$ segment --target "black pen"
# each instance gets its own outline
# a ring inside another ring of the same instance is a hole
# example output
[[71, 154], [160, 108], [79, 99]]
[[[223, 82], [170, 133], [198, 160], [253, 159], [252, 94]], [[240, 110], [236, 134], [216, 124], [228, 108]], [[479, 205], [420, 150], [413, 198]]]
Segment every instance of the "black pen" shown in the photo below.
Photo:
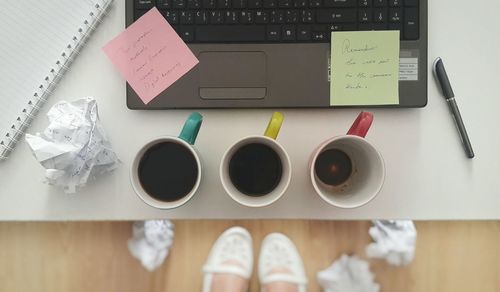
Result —
[[448, 104], [457, 127], [467, 156], [469, 158], [474, 158], [474, 153], [472, 147], [458, 107], [446, 72], [444, 66], [443, 62], [441, 58], [437, 58], [434, 64], [433, 69], [434, 75], [438, 82], [442, 90], [443, 95], [445, 98]]

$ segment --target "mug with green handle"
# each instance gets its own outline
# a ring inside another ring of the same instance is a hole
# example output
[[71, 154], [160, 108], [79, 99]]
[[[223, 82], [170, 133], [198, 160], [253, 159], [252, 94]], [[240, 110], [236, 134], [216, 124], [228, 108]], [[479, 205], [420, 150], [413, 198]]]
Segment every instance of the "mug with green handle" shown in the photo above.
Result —
[[[263, 135], [256, 135], [244, 137], [236, 142], [227, 150], [223, 156], [220, 167], [220, 177], [223, 187], [230, 197], [240, 204], [249, 207], [262, 207], [267, 206], [275, 202], [282, 197], [289, 185], [291, 178], [291, 164], [290, 159], [286, 151], [276, 140], [284, 119], [284, 115], [275, 111]], [[269, 175], [274, 176], [270, 182]], [[269, 183], [269, 187], [264, 186]]]
[[193, 197], [197, 190], [201, 181], [201, 164], [199, 156], [197, 152], [193, 146], [196, 140], [203, 118], [198, 112], [192, 112], [186, 121], [178, 137], [172, 136], [163, 136], [153, 139], [140, 148], [134, 158], [131, 169], [131, 177], [132, 185], [137, 195], [147, 204], [153, 207], [161, 209], [170, 209], [179, 207], [186, 203]]

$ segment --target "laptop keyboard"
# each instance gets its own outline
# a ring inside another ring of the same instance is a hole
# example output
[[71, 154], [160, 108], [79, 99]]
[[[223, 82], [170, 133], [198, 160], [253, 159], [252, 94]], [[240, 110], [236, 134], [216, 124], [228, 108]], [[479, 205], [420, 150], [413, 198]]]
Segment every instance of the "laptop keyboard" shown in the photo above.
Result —
[[329, 42], [331, 31], [400, 30], [401, 40], [419, 40], [419, 0], [155, 0], [134, 0], [134, 16], [136, 20], [155, 5], [186, 43], [302, 43]]

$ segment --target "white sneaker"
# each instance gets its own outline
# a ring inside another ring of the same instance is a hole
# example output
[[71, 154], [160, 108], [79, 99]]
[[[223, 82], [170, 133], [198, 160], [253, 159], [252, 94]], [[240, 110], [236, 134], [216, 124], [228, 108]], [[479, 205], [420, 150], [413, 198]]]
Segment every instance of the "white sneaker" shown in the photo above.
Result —
[[[214, 244], [211, 250], [207, 260], [203, 268], [204, 276], [202, 291], [205, 292], [210, 292], [213, 276], [215, 274], [230, 274], [239, 276], [248, 279], [251, 277], [253, 266], [253, 255], [252, 240], [251, 236], [247, 230], [241, 227], [232, 227], [221, 234]], [[227, 263], [229, 261], [240, 263], [238, 265]]]
[[[259, 278], [261, 286], [274, 282], [284, 282], [296, 284], [299, 292], [305, 292], [306, 288], [307, 280], [302, 260], [295, 246], [291, 240], [283, 234], [277, 233], [270, 234], [263, 240], [259, 257], [259, 264], [258, 268]], [[289, 272], [278, 273], [270, 272], [277, 269], [285, 269]], [[260, 291], [265, 292], [264, 287]]]

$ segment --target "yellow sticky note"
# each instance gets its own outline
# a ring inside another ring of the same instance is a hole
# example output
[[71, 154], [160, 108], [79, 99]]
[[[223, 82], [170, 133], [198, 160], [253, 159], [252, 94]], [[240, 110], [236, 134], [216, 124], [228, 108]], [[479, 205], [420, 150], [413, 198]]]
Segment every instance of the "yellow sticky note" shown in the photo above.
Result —
[[330, 105], [386, 105], [399, 103], [399, 86], [398, 82], [399, 72], [399, 62], [400, 42], [399, 31], [360, 31], [356, 32], [332, 32], [331, 41], [331, 72], [330, 95]]

